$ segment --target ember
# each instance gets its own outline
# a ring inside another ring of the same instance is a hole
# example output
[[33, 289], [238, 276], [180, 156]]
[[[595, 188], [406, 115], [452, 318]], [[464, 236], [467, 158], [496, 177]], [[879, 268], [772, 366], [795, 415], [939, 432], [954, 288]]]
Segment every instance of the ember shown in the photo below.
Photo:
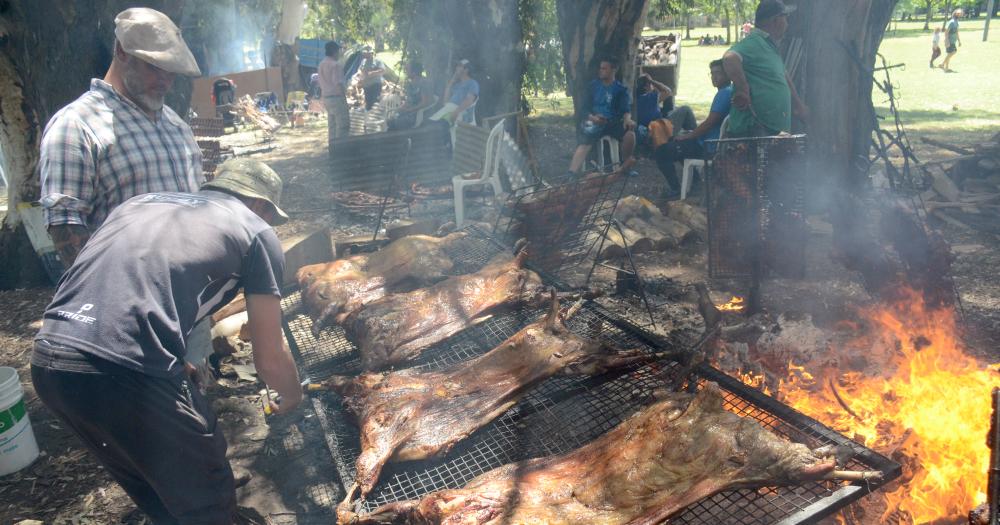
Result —
[[721, 311], [739, 312], [744, 310], [745, 306], [745, 298], [737, 296], [733, 296], [727, 303], [721, 304], [717, 304], [716, 307]]
[[[780, 382], [778, 397], [795, 408], [870, 447], [904, 463], [903, 483], [885, 494], [887, 507], [880, 520], [884, 522], [893, 514], [912, 523], [925, 523], [943, 519], [959, 519], [985, 500], [989, 452], [985, 442], [990, 416], [990, 391], [1000, 380], [996, 365], [986, 368], [964, 352], [953, 310], [927, 308], [918, 293], [907, 290], [899, 303], [862, 312], [870, 323], [868, 332], [849, 345], [870, 353], [872, 366], [864, 372], [838, 370], [836, 361], [827, 360], [815, 367], [789, 364], [787, 379]], [[755, 374], [748, 374], [741, 378], [750, 384], [762, 382]]]

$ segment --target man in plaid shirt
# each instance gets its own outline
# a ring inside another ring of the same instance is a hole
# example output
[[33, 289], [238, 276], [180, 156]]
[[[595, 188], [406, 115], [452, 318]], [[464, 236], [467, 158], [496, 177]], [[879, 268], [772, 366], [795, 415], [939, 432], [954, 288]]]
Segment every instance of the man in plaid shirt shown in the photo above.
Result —
[[199, 76], [200, 71], [178, 28], [163, 13], [147, 8], [131, 8], [116, 16], [114, 59], [104, 79], [92, 79], [89, 91], [57, 113], [46, 126], [41, 143], [40, 171], [42, 204], [47, 225], [62, 263], [68, 269], [88, 239], [115, 207], [134, 196], [152, 192], [195, 192], [203, 181], [200, 150], [188, 125], [163, 101], [176, 75]]

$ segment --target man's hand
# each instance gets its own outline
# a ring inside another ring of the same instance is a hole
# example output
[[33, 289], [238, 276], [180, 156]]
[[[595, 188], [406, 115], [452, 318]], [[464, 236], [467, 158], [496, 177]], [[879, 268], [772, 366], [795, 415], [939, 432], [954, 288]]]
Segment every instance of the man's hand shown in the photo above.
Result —
[[745, 89], [743, 90], [738, 90], [734, 91], [732, 102], [738, 109], [745, 110], [751, 105], [751, 99], [749, 89]]
[[301, 388], [288, 395], [282, 394], [279, 401], [269, 400], [270, 408], [271, 413], [278, 415], [286, 414], [296, 409], [303, 399], [302, 389]]
[[810, 108], [804, 104], [800, 103], [796, 104], [793, 110], [793, 115], [798, 118], [804, 122], [808, 123], [811, 113]]
[[53, 242], [54, 246], [65, 269], [69, 269], [73, 264], [78, 255], [90, 237], [90, 232], [85, 226], [72, 224], [52, 225], [48, 230]]
[[591, 121], [598, 125], [604, 125], [608, 122], [607, 118], [601, 115], [592, 114], [588, 117]]
[[630, 118], [625, 118], [623, 121], [623, 126], [626, 131], [630, 131], [635, 129], [635, 122]]

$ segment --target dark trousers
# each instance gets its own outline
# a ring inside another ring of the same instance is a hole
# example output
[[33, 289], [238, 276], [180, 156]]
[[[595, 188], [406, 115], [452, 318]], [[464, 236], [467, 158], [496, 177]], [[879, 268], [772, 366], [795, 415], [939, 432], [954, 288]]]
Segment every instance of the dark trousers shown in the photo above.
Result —
[[207, 402], [187, 380], [158, 378], [137, 372], [97, 359], [90, 359], [91, 371], [76, 371], [57, 362], [48, 363], [33, 358], [31, 369], [32, 380], [39, 398], [73, 431], [135, 503], [157, 525], [231, 525], [236, 507], [233, 475], [225, 456], [226, 441]]
[[658, 147], [654, 152], [653, 156], [659, 169], [664, 176], [671, 189], [676, 191], [680, 191], [680, 182], [676, 173], [674, 162], [681, 162], [685, 159], [704, 159], [706, 156], [706, 152], [703, 146], [695, 139], [687, 140], [678, 140], [674, 139]]
[[366, 110], [370, 110], [379, 99], [381, 95], [382, 87], [382, 82], [378, 82], [363, 88], [365, 102], [365, 106]]

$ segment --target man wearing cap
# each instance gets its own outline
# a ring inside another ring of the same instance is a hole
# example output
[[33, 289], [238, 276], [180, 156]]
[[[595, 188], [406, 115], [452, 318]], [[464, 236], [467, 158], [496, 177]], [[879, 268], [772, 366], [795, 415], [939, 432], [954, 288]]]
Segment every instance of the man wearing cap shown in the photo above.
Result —
[[104, 79], [92, 79], [89, 91], [58, 112], [47, 125], [42, 138], [39, 165], [42, 203], [46, 222], [63, 265], [68, 268], [93, 231], [97, 229], [114, 208], [133, 196], [156, 191], [196, 191], [203, 180], [201, 152], [188, 125], [172, 110], [163, 103], [176, 75], [199, 76], [200, 71], [179, 30], [165, 14], [146, 8], [132, 8], [119, 13], [115, 19], [114, 57]]
[[380, 99], [383, 85], [383, 75], [385, 71], [385, 67], [382, 62], [375, 58], [372, 47], [367, 45], [363, 47], [362, 56], [362, 63], [359, 69], [358, 76], [364, 93], [365, 103], [365, 109], [370, 110], [374, 105]]
[[143, 512], [156, 524], [230, 524], [235, 510], [234, 476], [225, 456], [226, 442], [209, 405], [184, 374], [185, 340], [195, 324], [229, 302], [242, 289], [245, 294], [254, 361], [259, 377], [282, 398], [270, 408], [280, 414], [294, 409], [303, 396], [293, 359], [283, 345], [280, 324], [280, 291], [285, 258], [272, 226], [288, 220], [279, 205], [282, 181], [270, 168], [256, 160], [234, 159], [220, 165], [217, 176], [195, 193], [157, 192], [134, 197], [117, 207], [93, 236], [65, 274], [51, 304], [46, 308], [31, 358], [32, 380], [39, 398], [74, 431]]
[[723, 56], [725, 72], [733, 82], [733, 106], [728, 125], [728, 135], [738, 137], [775, 135], [781, 132], [790, 132], [792, 114], [806, 120], [809, 111], [799, 98], [794, 86], [788, 76], [777, 45], [788, 29], [787, 15], [794, 11], [794, 6], [786, 6], [779, 0], [761, 0], [755, 12], [755, 27], [745, 39], [731, 47]]
[[346, 100], [344, 69], [339, 59], [341, 47], [336, 41], [330, 41], [325, 44], [325, 57], [318, 66], [319, 82], [323, 103], [327, 111], [328, 125], [328, 147], [332, 152], [332, 143], [336, 139], [348, 136], [350, 123], [349, 118], [349, 111]]

